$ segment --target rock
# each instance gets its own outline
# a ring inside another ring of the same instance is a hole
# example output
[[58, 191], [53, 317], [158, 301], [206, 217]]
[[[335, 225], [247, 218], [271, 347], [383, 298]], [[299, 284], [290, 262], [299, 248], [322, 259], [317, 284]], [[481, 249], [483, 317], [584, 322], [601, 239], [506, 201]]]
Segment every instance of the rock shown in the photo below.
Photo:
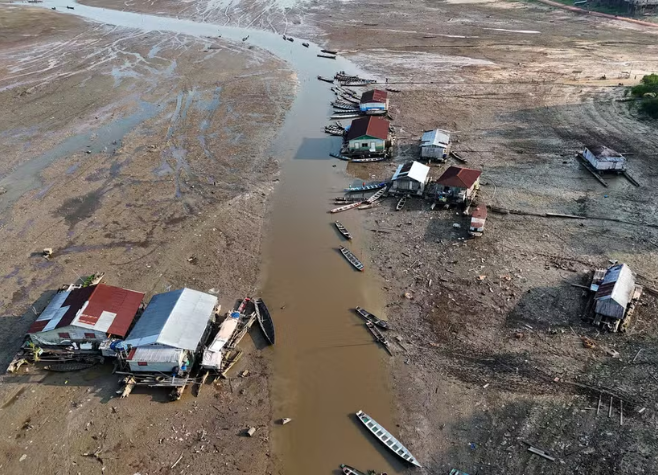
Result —
[[25, 461], [24, 460], [28, 457], [26, 456], [28, 455], [24, 454], [19, 458], [19, 462]]
[[249, 427], [251, 428], [247, 429], [247, 436], [252, 437], [255, 433], [257, 429], [254, 427]]

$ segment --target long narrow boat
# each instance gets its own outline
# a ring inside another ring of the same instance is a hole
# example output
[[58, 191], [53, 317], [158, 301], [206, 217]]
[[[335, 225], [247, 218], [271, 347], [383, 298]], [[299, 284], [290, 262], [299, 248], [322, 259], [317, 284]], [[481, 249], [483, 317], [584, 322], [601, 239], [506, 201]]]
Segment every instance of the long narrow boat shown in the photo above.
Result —
[[340, 465], [341, 470], [344, 475], [365, 475], [364, 473], [350, 466], [343, 464]]
[[255, 308], [258, 322], [263, 333], [265, 337], [272, 346], [275, 342], [275, 330], [272, 318], [268, 309], [262, 299], [258, 298], [255, 303]]
[[352, 159], [351, 161], [355, 163], [366, 163], [383, 161], [387, 159], [387, 157], [385, 156], [381, 156], [379, 157], [373, 157], [358, 159]]
[[397, 439], [378, 423], [364, 412], [360, 410], [356, 414], [357, 417], [371, 433], [372, 433], [384, 444], [397, 455], [408, 462], [418, 467], [422, 467], [419, 463], [406, 447], [403, 446]]
[[343, 155], [332, 153], [329, 154], [329, 155], [334, 158], [335, 158], [346, 161], [350, 161], [350, 157], [345, 156]]
[[367, 203], [372, 204], [376, 202], [378, 200], [387, 192], [386, 186], [378, 191], [366, 200]]
[[335, 55], [337, 55], [339, 51], [326, 49], [321, 49], [321, 52], [324, 53]]
[[359, 206], [358, 207], [357, 209], [360, 210], [365, 210], [373, 208], [376, 205], [369, 203], [366, 202], [366, 203]]
[[334, 83], [334, 80], [331, 78], [327, 78], [319, 75], [317, 76], [318, 80], [326, 82], [332, 84]]
[[349, 232], [339, 221], [335, 221], [335, 225], [341, 235], [343, 235], [346, 239], [351, 240], [352, 238], [351, 234]]
[[403, 196], [398, 202], [396, 206], [396, 211], [399, 211], [403, 209], [406, 203], [407, 197], [405, 196]]
[[379, 329], [370, 321], [366, 321], [365, 325], [366, 325], [367, 329], [371, 332], [377, 342], [381, 344], [389, 354], [390, 356], [394, 356], [390, 346], [389, 342]]
[[386, 329], [386, 330], [390, 328], [388, 322], [380, 319], [378, 317], [362, 308], [358, 306], [354, 308], [358, 314], [363, 317], [366, 321], [370, 321], [381, 328]]
[[340, 212], [352, 209], [357, 207], [362, 204], [362, 201], [356, 201], [356, 202], [346, 205], [335, 208], [329, 211], [333, 214]]
[[380, 183], [372, 184], [359, 187], [352, 187], [344, 189], [345, 192], [362, 192], [366, 191], [377, 190], [381, 188], [384, 188], [387, 184], [386, 182], [382, 182]]
[[364, 266], [352, 252], [348, 249], [342, 246], [340, 246], [340, 251], [349, 263], [359, 271], [363, 271], [364, 270]]

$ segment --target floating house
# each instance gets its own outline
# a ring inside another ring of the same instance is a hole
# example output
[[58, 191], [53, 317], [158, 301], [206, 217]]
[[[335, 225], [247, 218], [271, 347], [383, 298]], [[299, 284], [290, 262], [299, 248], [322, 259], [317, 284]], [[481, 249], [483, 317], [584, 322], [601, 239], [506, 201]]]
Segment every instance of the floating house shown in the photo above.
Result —
[[449, 203], [464, 203], [472, 200], [479, 187], [481, 171], [462, 167], [450, 166], [441, 176], [436, 182], [434, 198], [439, 201]]
[[429, 130], [424, 132], [421, 138], [421, 158], [429, 160], [433, 159], [442, 161], [445, 160], [450, 152], [450, 132], [440, 129]]
[[366, 91], [362, 94], [359, 107], [361, 111], [367, 114], [384, 114], [388, 111], [389, 103], [388, 93], [386, 91], [377, 89]]
[[389, 145], [390, 136], [389, 127], [389, 122], [384, 119], [370, 116], [353, 120], [346, 133], [345, 138], [347, 149], [346, 153], [359, 156], [380, 156], [385, 154]]
[[626, 169], [626, 158], [621, 154], [605, 146], [599, 145], [588, 145], [583, 150], [582, 154], [586, 161], [598, 172], [624, 172]]
[[217, 304], [217, 297], [195, 290], [185, 288], [156, 295], [152, 298], [139, 320], [122, 345], [128, 352], [126, 360], [132, 371], [159, 372], [170, 372], [190, 367], [193, 362], [193, 358], [206, 336]]
[[469, 232], [472, 236], [480, 236], [483, 234], [487, 217], [487, 209], [485, 203], [481, 203], [476, 206], [471, 215], [471, 220]]
[[412, 161], [398, 166], [396, 171], [392, 178], [392, 183], [388, 193], [395, 194], [404, 194], [409, 195], [422, 196], [425, 190], [425, 187], [428, 181], [430, 167], [418, 162]]
[[618, 264], [608, 268], [601, 283], [599, 284], [594, 297], [595, 303], [594, 312], [603, 316], [614, 318], [619, 320], [623, 319], [628, 305], [632, 298], [635, 291], [635, 280], [629, 267], [625, 264]]
[[112, 336], [122, 338], [127, 334], [142, 303], [144, 293], [102, 284], [58, 292], [28, 330], [30, 340], [37, 345], [72, 345], [89, 349], [96, 349], [100, 343]]

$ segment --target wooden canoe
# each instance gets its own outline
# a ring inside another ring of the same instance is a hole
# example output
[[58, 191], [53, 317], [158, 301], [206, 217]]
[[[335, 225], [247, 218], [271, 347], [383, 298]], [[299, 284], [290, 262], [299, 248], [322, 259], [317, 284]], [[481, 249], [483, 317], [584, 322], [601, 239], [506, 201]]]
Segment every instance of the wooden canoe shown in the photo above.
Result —
[[337, 55], [339, 51], [326, 49], [321, 49], [321, 52], [324, 53], [335, 55]]
[[362, 308], [358, 306], [355, 308], [356, 312], [366, 320], [371, 322], [376, 325], [386, 330], [390, 328], [388, 322], [380, 319], [378, 317]]
[[373, 157], [358, 159], [352, 159], [351, 162], [358, 163], [364, 163], [377, 162], [386, 160], [387, 156], [383, 156], [379, 157]]
[[418, 467], [422, 467], [419, 463], [406, 447], [403, 446], [397, 439], [378, 423], [364, 412], [360, 410], [356, 413], [357, 418], [362, 422], [367, 429], [394, 453], [406, 461]]
[[354, 468], [344, 464], [340, 465], [341, 470], [344, 475], [365, 475], [364, 473]]
[[389, 354], [390, 356], [394, 356], [390, 346], [389, 342], [379, 329], [370, 321], [366, 321], [365, 325], [366, 325], [367, 329], [371, 332], [374, 337], [376, 342], [381, 344]]
[[333, 84], [334, 80], [330, 78], [327, 78], [319, 75], [317, 76], [318, 80], [319, 80], [332, 84]]
[[387, 192], [386, 186], [378, 191], [366, 200], [367, 203], [372, 205], [374, 203], [378, 200]]
[[261, 329], [265, 337], [272, 346], [275, 342], [275, 330], [272, 318], [268, 309], [262, 299], [258, 298], [255, 303], [255, 308], [258, 322]]
[[396, 206], [396, 211], [399, 211], [403, 209], [405, 205], [407, 198], [406, 196], [403, 196], [398, 202]]
[[364, 271], [364, 266], [354, 254], [348, 249], [342, 246], [340, 246], [340, 251], [349, 263], [355, 268], [360, 271]]
[[346, 239], [351, 240], [352, 238], [351, 234], [349, 232], [339, 221], [335, 221], [335, 225], [341, 235], [343, 235]]
[[344, 189], [344, 191], [349, 193], [352, 192], [362, 192], [366, 191], [377, 190], [381, 188], [383, 188], [388, 184], [385, 182], [381, 182], [383, 183], [379, 183], [367, 185], [359, 187], [352, 187]]
[[336, 56], [334, 55], [321, 54], [317, 54], [317, 57], [329, 59], [336, 59]]
[[356, 201], [356, 202], [346, 205], [335, 208], [329, 211], [333, 214], [340, 212], [352, 209], [357, 207], [362, 204], [362, 201]]

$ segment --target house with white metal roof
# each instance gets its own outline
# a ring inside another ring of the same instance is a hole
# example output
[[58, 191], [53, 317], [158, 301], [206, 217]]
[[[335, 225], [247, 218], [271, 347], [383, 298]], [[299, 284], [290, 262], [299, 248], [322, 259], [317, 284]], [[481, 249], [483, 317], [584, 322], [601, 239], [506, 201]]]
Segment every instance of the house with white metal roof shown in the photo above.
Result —
[[190, 361], [202, 342], [214, 313], [218, 297], [187, 288], [154, 295], [138, 322], [123, 343], [123, 347], [130, 348], [127, 359], [132, 371], [155, 371], [168, 372]]
[[622, 172], [626, 170], [626, 159], [622, 154], [602, 145], [587, 145], [582, 152], [583, 157], [599, 172]]
[[625, 264], [618, 264], [609, 268], [606, 272], [602, 282], [599, 286], [594, 297], [595, 303], [595, 313], [620, 320], [623, 319], [628, 305], [633, 297], [635, 290], [635, 281], [632, 273], [629, 267]]
[[440, 129], [435, 129], [433, 130], [425, 131], [421, 138], [421, 158], [432, 160], [430, 159], [445, 160], [450, 151], [450, 134], [448, 131]]
[[422, 196], [424, 192], [426, 183], [427, 183], [430, 169], [429, 167], [419, 162], [413, 161], [398, 166], [396, 171], [392, 178], [392, 183], [388, 193], [397, 194], [402, 194]]

